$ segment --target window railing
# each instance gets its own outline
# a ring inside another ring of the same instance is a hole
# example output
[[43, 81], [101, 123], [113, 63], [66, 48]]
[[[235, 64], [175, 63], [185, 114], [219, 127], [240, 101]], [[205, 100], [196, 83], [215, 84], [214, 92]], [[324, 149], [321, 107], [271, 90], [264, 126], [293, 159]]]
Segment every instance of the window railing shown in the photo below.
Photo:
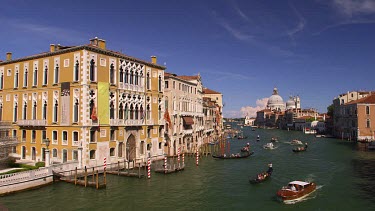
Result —
[[17, 123], [20, 126], [46, 126], [47, 122], [46, 120], [34, 120], [20, 119], [22, 120], [18, 120]]

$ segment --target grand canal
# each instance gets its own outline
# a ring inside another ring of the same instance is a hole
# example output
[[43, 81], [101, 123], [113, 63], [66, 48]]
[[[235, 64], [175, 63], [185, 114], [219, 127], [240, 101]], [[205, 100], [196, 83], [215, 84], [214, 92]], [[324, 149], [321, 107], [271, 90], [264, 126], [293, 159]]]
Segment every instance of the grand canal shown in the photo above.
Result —
[[[0, 207], [5, 207], [11, 210], [142, 210], [150, 209], [155, 210], [298, 210], [375, 210], [375, 152], [370, 152], [359, 150], [356, 144], [338, 139], [316, 138], [312, 135], [305, 135], [301, 132], [291, 131], [257, 129], [253, 131], [245, 126], [244, 133], [249, 138], [242, 140], [232, 139], [230, 146], [232, 152], [239, 151], [248, 141], [251, 145], [254, 155], [246, 159], [230, 160], [217, 160], [210, 157], [203, 157], [200, 161], [199, 166], [195, 166], [195, 161], [193, 157], [185, 157], [187, 165], [185, 170], [176, 174], [164, 175], [153, 173], [151, 180], [113, 176], [109, 175], [106, 189], [98, 190], [91, 188], [85, 188], [61, 182], [34, 190], [4, 196], [0, 198]], [[319, 189], [305, 200], [295, 204], [287, 205], [278, 202], [276, 198], [276, 191], [291, 180], [304, 180], [315, 181]], [[249, 184], [248, 179], [267, 168], [269, 162], [273, 163], [274, 171], [271, 180], [255, 185]], [[293, 146], [288, 143], [293, 139], [298, 139], [309, 144], [308, 151], [300, 153], [292, 153]], [[277, 149], [267, 150], [261, 147], [274, 136], [278, 137]], [[255, 141], [257, 135], [261, 136], [261, 141]]]

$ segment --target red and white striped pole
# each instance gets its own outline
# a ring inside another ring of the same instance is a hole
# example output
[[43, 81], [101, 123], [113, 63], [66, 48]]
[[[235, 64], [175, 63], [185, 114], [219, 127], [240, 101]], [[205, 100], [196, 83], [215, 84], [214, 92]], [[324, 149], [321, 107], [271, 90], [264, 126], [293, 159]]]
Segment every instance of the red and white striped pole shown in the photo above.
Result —
[[198, 147], [196, 150], [196, 164], [198, 167], [199, 163], [199, 158]]
[[106, 169], [106, 157], [104, 157], [104, 172]]
[[166, 174], [167, 171], [167, 156], [165, 156], [164, 159], [164, 170]]
[[151, 177], [151, 161], [150, 157], [148, 157], [147, 164], [147, 170], [148, 168], [147, 176], [149, 180]]

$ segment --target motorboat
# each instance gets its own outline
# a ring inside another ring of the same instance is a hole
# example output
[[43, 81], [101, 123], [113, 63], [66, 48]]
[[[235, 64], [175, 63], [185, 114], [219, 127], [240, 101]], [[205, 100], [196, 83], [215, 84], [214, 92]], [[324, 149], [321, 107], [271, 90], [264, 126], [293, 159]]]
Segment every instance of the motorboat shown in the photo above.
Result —
[[268, 143], [264, 145], [263, 146], [264, 149], [275, 149], [275, 148], [272, 142]]
[[303, 143], [299, 140], [295, 139], [291, 141], [290, 144], [295, 145], [303, 145]]
[[310, 194], [316, 190], [316, 184], [313, 182], [295, 181], [291, 181], [288, 185], [281, 188], [277, 193], [278, 198], [285, 203], [292, 203], [297, 201], [308, 196]]
[[298, 147], [292, 150], [294, 152], [301, 152], [306, 151], [308, 147], [307, 143], [306, 142], [304, 147]]
[[272, 137], [271, 140], [271, 142], [277, 142], [278, 141], [277, 137]]

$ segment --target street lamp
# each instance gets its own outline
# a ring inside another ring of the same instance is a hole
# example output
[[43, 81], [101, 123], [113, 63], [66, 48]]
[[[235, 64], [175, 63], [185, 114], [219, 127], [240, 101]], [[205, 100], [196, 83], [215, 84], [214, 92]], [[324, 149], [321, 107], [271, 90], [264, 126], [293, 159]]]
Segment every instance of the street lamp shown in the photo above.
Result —
[[44, 140], [44, 142], [46, 146], [46, 151], [45, 149], [46, 156], [45, 167], [49, 167], [50, 163], [50, 158], [49, 147], [48, 149], [50, 142], [49, 138], [48, 138]]
[[50, 144], [50, 142], [49, 138], [45, 139], [44, 141], [47, 148], [47, 151]]

